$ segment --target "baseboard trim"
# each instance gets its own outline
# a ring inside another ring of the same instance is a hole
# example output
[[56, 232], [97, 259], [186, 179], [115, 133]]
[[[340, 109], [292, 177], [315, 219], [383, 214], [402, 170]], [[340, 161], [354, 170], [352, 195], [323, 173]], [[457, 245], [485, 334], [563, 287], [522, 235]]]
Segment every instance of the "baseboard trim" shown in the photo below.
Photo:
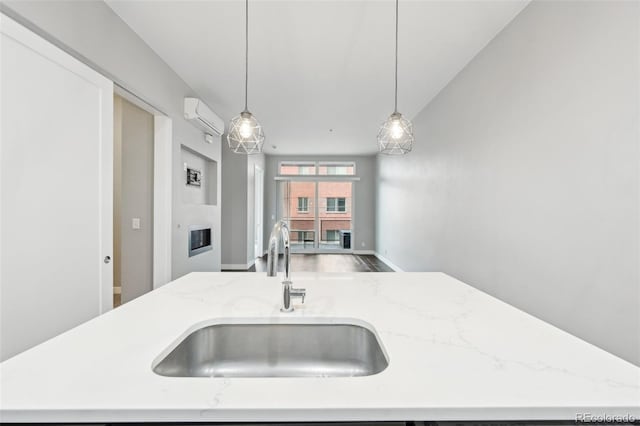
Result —
[[376, 254], [374, 250], [353, 250], [353, 254], [356, 255], [374, 255]]
[[381, 253], [375, 252], [375, 256], [386, 264], [390, 267], [396, 272], [404, 272], [402, 269], [380, 254]]
[[252, 261], [251, 263], [243, 264], [221, 264], [221, 269], [224, 270], [238, 270], [245, 271], [249, 269], [254, 264]]

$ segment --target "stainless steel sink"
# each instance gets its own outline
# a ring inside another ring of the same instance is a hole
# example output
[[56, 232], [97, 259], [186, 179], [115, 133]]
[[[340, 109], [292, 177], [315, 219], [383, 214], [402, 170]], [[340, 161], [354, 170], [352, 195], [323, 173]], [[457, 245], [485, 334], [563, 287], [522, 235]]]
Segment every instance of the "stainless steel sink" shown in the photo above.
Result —
[[388, 366], [388, 361], [376, 336], [371, 330], [360, 325], [345, 324], [293, 323], [289, 324], [215, 324], [201, 327], [189, 334], [153, 366], [153, 371], [161, 376], [182, 377], [348, 377], [373, 375], [382, 371]]

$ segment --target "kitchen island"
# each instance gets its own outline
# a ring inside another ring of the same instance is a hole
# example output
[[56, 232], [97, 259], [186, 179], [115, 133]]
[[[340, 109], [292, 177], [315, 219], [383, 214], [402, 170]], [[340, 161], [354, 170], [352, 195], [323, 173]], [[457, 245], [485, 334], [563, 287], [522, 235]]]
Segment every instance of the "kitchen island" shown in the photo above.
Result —
[[[307, 290], [305, 305], [296, 304], [294, 313], [280, 313], [281, 280], [256, 273], [191, 273], [0, 364], [0, 422], [15, 422], [256, 422], [486, 420], [575, 420], [580, 414], [640, 417], [640, 368], [442, 273], [294, 273], [294, 284]], [[389, 366], [377, 374], [359, 377], [267, 377], [257, 378], [201, 377], [189, 378], [160, 376], [151, 367], [196, 324], [225, 323], [343, 322], [369, 324], [385, 351]]]

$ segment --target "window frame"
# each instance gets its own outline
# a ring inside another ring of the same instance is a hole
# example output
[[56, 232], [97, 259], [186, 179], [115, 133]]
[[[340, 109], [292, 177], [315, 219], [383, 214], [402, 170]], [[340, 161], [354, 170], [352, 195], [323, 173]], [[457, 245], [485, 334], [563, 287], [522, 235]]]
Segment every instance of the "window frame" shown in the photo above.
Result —
[[[297, 212], [300, 213], [309, 213], [309, 197], [297, 197]], [[301, 199], [306, 201], [303, 203], [305, 205], [305, 209], [301, 209]]]
[[[340, 240], [340, 231], [338, 230], [326, 230], [325, 233], [325, 241], [330, 242], [339, 242]], [[334, 233], [333, 236], [334, 234], [336, 238], [334, 239], [330, 239], [329, 236], [329, 232]]]
[[[346, 197], [327, 197], [326, 200], [325, 212], [328, 213], [345, 213], [347, 212], [347, 208]], [[330, 210], [329, 207], [329, 202], [330, 198], [332, 200], [336, 200], [335, 203], [335, 210]], [[340, 204], [339, 200], [344, 200], [343, 205], [344, 203], [344, 210], [340, 210]]]

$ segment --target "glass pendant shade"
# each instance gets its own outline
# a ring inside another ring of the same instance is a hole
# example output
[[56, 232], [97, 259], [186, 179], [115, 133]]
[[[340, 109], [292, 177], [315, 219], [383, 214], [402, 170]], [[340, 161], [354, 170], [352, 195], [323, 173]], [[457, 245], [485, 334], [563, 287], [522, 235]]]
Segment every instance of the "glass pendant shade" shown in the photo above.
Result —
[[414, 142], [413, 127], [411, 122], [403, 117], [400, 113], [394, 112], [382, 125], [377, 135], [379, 153], [393, 155], [402, 155], [411, 151]]
[[229, 147], [234, 153], [243, 154], [254, 154], [261, 153], [265, 137], [264, 132], [262, 127], [255, 117], [248, 111], [248, 82], [249, 78], [248, 65], [248, 56], [249, 36], [248, 31], [249, 25], [248, 20], [249, 16], [248, 7], [248, 0], [245, 0], [245, 86], [244, 109], [240, 114], [232, 119], [229, 123], [227, 136], [227, 140]]
[[411, 122], [403, 117], [397, 110], [398, 102], [398, 0], [395, 0], [395, 72], [394, 111], [386, 121], [382, 124], [377, 136], [378, 146], [379, 153], [390, 155], [403, 155], [409, 153], [412, 149], [414, 140], [413, 127]]
[[262, 148], [265, 138], [263, 130], [261, 125], [251, 113], [247, 111], [243, 111], [240, 115], [233, 118], [230, 122], [227, 137], [229, 148], [236, 153], [243, 154], [253, 154], [262, 152]]

